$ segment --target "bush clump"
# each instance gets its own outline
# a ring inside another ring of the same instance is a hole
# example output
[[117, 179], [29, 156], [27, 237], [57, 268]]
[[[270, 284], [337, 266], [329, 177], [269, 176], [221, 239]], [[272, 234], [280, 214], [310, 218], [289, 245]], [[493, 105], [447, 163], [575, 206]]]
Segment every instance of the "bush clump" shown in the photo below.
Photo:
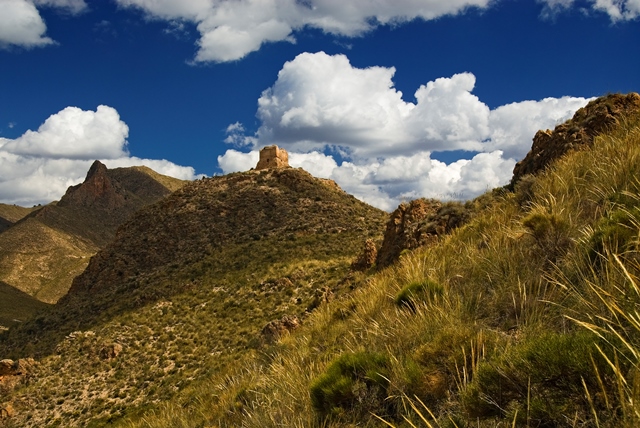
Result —
[[[527, 339], [495, 360], [490, 360], [480, 363], [472, 381], [463, 393], [463, 405], [467, 414], [471, 417], [484, 418], [494, 416], [503, 417], [512, 420], [517, 410], [519, 414], [527, 415], [536, 426], [552, 426], [565, 415], [589, 411], [589, 405], [584, 398], [584, 384], [594, 391], [598, 384], [595, 378], [594, 363], [600, 373], [606, 369], [594, 346], [597, 341], [592, 332], [582, 331], [569, 333], [549, 333]], [[528, 409], [517, 409], [528, 402]]]
[[538, 213], [532, 213], [523, 220], [523, 225], [534, 239], [538, 248], [545, 256], [550, 261], [555, 263], [559, 257], [563, 256], [570, 247], [571, 243], [571, 239], [570, 235], [571, 227], [570, 222], [562, 216], [556, 214]]
[[365, 352], [342, 354], [329, 365], [325, 372], [314, 380], [310, 387], [311, 402], [314, 409], [320, 416], [340, 416], [346, 411], [351, 411], [357, 414], [364, 414], [374, 409], [378, 412], [382, 407], [387, 394], [389, 383], [389, 359], [384, 354]]
[[605, 247], [617, 253], [631, 249], [634, 244], [637, 245], [640, 221], [640, 208], [635, 208], [631, 210], [619, 209], [614, 211], [607, 217], [601, 219], [598, 223], [590, 239], [589, 257], [592, 262], [598, 259], [598, 255], [603, 253]]
[[426, 301], [442, 294], [444, 290], [441, 284], [429, 279], [423, 279], [425, 280], [411, 282], [401, 289], [394, 299], [395, 305], [403, 307], [407, 307], [414, 311], [416, 308], [416, 302], [422, 300]]

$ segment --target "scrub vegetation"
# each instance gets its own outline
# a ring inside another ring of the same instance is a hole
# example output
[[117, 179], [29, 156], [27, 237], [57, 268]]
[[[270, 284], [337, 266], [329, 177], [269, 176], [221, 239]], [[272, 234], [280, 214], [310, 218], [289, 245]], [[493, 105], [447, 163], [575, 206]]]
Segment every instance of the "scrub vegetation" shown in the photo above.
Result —
[[[613, 129], [595, 138], [592, 149], [571, 152], [538, 175], [522, 177], [512, 190], [496, 189], [465, 205], [473, 213], [467, 222], [429, 246], [405, 252], [396, 263], [386, 269], [352, 273], [349, 268], [365, 238], [380, 239], [381, 221], [367, 223], [356, 233], [313, 222], [305, 231], [262, 235], [213, 250], [196, 261], [168, 263], [166, 269], [138, 273], [135, 292], [123, 286], [99, 297], [140, 296], [140, 303], [119, 304], [118, 310], [105, 310], [75, 332], [68, 332], [54, 344], [20, 342], [34, 323], [3, 334], [17, 352], [43, 352], [37, 375], [10, 397], [16, 408], [30, 405], [37, 409], [15, 426], [226, 427], [608, 427], [640, 427], [640, 174], [640, 119], [630, 116]], [[302, 318], [301, 327], [266, 341], [259, 333], [262, 325], [290, 313]], [[69, 326], [64, 314], [56, 312], [38, 323]], [[115, 343], [123, 345], [120, 356], [109, 358], [109, 351]], [[326, 198], [307, 193], [308, 206]], [[362, 216], [361, 206], [337, 202]], [[266, 174], [251, 178], [273, 187]]]

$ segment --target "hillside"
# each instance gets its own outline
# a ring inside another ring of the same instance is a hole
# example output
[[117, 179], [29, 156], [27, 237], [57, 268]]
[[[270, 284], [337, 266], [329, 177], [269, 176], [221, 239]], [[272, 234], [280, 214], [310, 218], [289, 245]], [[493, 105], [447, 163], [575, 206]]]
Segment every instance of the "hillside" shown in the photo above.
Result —
[[351, 273], [349, 267], [366, 238], [379, 238], [387, 215], [343, 192], [334, 182], [314, 178], [301, 169], [283, 168], [232, 174], [192, 182], [157, 203], [139, 211], [119, 229], [115, 240], [93, 257], [84, 273], [75, 279], [71, 290], [54, 307], [32, 320], [19, 325], [0, 336], [0, 355], [4, 358], [38, 357], [38, 371], [6, 398], [15, 413], [11, 420], [19, 426], [42, 426], [57, 423], [67, 426], [83, 426], [90, 422], [96, 426], [149, 411], [191, 385], [205, 381], [211, 375], [224, 372], [251, 355], [259, 355], [284, 333], [304, 323], [309, 313], [322, 304], [345, 294], [358, 285], [362, 275]]
[[[495, 189], [462, 206], [422, 200], [401, 205], [391, 217], [354, 199], [329, 182], [292, 168], [253, 171], [192, 182], [164, 199], [139, 211], [119, 229], [116, 239], [96, 255], [59, 304], [0, 334], [0, 357], [13, 359], [11, 367], [29, 366], [28, 373], [1, 384], [0, 407], [11, 410], [5, 426], [258, 427], [609, 427], [640, 427], [640, 185], [640, 109], [629, 108], [597, 133], [589, 130], [591, 114], [621, 97], [613, 95], [599, 99], [575, 114], [571, 133], [564, 124], [547, 133], [549, 144], [567, 145], [576, 134], [590, 135], [589, 145], [559, 150], [539, 144], [540, 153], [556, 153], [507, 187]], [[386, 224], [385, 238], [378, 253], [388, 268], [367, 263], [362, 271], [350, 270], [364, 244], [371, 257], [381, 239]], [[640, 96], [631, 93], [624, 102], [634, 103]]]
[[0, 330], [4, 329], [8, 326], [14, 324], [16, 320], [23, 321], [29, 316], [48, 307], [49, 305], [38, 300], [28, 294], [0, 281], [0, 311]]
[[91, 256], [113, 239], [117, 227], [137, 210], [166, 196], [184, 184], [181, 180], [162, 176], [144, 167], [117, 168], [109, 170], [97, 160], [92, 166], [82, 184], [70, 187], [59, 202], [42, 207], [24, 216], [0, 235], [0, 281], [28, 294], [43, 302], [54, 303], [68, 291], [73, 278], [85, 269]]
[[533, 176], [521, 177], [513, 192], [499, 188], [473, 201], [474, 217], [437, 243], [402, 254], [398, 263], [367, 278], [349, 295], [320, 306], [299, 329], [283, 337], [271, 349], [244, 362], [239, 368], [216, 375], [188, 389], [157, 411], [122, 426], [133, 427], [196, 426], [243, 427], [499, 427], [639, 427], [640, 324], [637, 315], [640, 308], [640, 184], [636, 173], [640, 167], [640, 111], [633, 111], [594, 137], [590, 150], [568, 150]]
[[35, 210], [41, 207], [35, 207], [29, 208], [21, 207], [16, 205], [12, 205], [4, 204], [0, 203], [0, 233], [5, 231], [15, 223]]

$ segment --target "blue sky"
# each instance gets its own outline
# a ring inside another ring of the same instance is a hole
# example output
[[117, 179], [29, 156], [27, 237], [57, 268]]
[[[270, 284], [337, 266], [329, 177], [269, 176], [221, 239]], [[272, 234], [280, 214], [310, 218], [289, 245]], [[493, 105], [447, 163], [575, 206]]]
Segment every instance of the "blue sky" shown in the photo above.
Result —
[[59, 199], [68, 186], [82, 181], [91, 162], [98, 158], [111, 167], [145, 164], [163, 173], [189, 179], [251, 168], [256, 162], [259, 148], [272, 143], [287, 148], [293, 166], [301, 166], [317, 176], [334, 179], [348, 192], [383, 209], [392, 210], [400, 201], [423, 196], [445, 199], [468, 199], [509, 180], [514, 164], [528, 152], [535, 130], [550, 128], [569, 117], [591, 98], [612, 92], [640, 91], [640, 0], [181, 0], [0, 0], [0, 202], [28, 205]]

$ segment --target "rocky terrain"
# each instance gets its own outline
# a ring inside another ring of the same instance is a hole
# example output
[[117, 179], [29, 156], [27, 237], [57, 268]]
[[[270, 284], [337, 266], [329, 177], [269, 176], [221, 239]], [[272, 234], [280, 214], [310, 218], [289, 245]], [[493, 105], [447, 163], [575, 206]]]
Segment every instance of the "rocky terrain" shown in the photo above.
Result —
[[[227, 370], [228, 364], [276, 342], [278, 338], [298, 327], [313, 309], [348, 292], [359, 283], [348, 268], [366, 238], [379, 238], [388, 214], [363, 203], [342, 191], [334, 182], [315, 178], [301, 169], [279, 167], [203, 179], [189, 183], [167, 197], [137, 212], [119, 228], [114, 240], [92, 258], [85, 271], [74, 280], [71, 289], [52, 309], [0, 335], [0, 355], [17, 360], [23, 355], [37, 356], [39, 363], [38, 376], [14, 390], [9, 401], [14, 411], [13, 420], [25, 426], [42, 426], [63, 419], [70, 426], [86, 424], [90, 420], [105, 421], [131, 415], [172, 396], [177, 391], [172, 385], [188, 385], [212, 370]], [[67, 397], [52, 407], [51, 395]]]
[[591, 147], [596, 136], [612, 128], [630, 115], [638, 115], [640, 110], [640, 95], [636, 93], [630, 93], [626, 95], [613, 94], [594, 100], [576, 112], [571, 120], [559, 125], [553, 130], [539, 130], [534, 137], [532, 148], [525, 158], [516, 164], [510, 186], [514, 186], [524, 175], [538, 173], [543, 170], [555, 160], [573, 150], [579, 150]]
[[160, 175], [145, 167], [118, 168], [110, 170], [97, 160], [92, 166], [82, 184], [70, 187], [59, 202], [35, 209], [12, 224], [0, 236], [0, 281], [34, 297], [42, 302], [54, 303], [68, 291], [73, 278], [85, 269], [91, 256], [113, 239], [117, 227], [139, 209], [166, 196], [183, 185], [183, 181]]
[[[337, 427], [426, 426], [491, 428], [496, 426], [549, 427], [592, 426], [632, 428], [640, 425], [637, 401], [640, 333], [637, 321], [640, 291], [639, 245], [640, 183], [634, 178], [640, 166], [640, 95], [604, 96], [578, 111], [573, 119], [534, 139], [532, 150], [516, 169], [511, 187], [496, 189], [464, 204], [421, 199], [400, 205], [390, 216], [357, 200], [332, 183], [286, 165], [286, 151], [266, 151], [261, 169], [198, 180], [137, 211], [119, 227], [114, 239], [98, 252], [59, 303], [0, 334], [0, 426], [16, 426], [237, 427], [318, 426]], [[113, 209], [123, 203], [115, 184], [94, 178], [89, 191], [72, 191], [67, 202]], [[91, 196], [103, 192], [110, 196], [97, 203]]]

